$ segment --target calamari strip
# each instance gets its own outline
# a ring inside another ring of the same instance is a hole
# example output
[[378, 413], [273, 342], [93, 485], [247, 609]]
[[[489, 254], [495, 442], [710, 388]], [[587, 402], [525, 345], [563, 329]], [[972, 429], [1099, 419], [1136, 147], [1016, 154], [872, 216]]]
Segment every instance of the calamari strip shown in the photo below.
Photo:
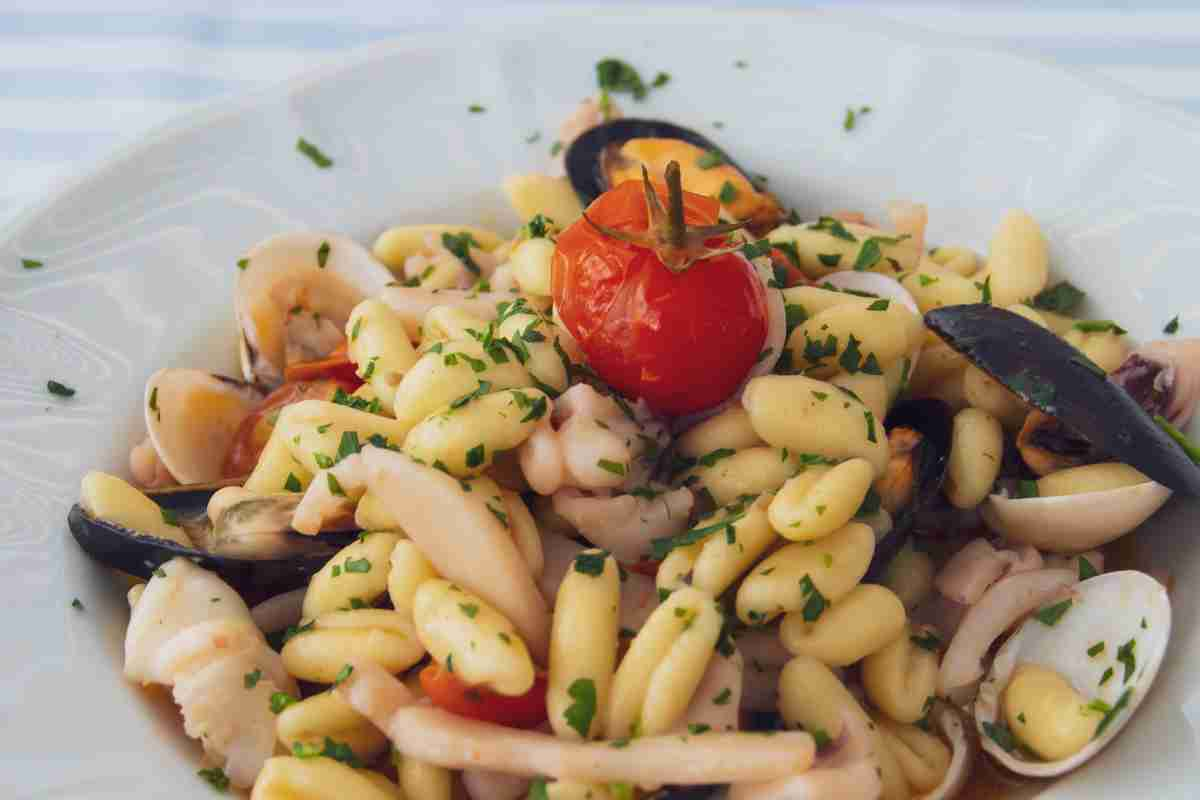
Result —
[[947, 697], [969, 688], [984, 675], [983, 659], [995, 640], [1023, 617], [1077, 582], [1077, 574], [1068, 570], [1041, 569], [1008, 576], [993, 584], [967, 612], [950, 643], [941, 665], [938, 684], [939, 695]]
[[870, 735], [866, 715], [846, 713], [842, 734], [829, 752], [821, 756], [807, 772], [786, 776], [772, 781], [749, 783], [736, 783], [730, 787], [729, 800], [875, 800], [880, 797], [883, 787], [874, 750], [876, 739]]
[[397, 750], [408, 757], [453, 769], [478, 769], [591, 783], [629, 782], [644, 786], [667, 784], [692, 785], [771, 781], [806, 771], [813, 763], [815, 749], [812, 737], [804, 732], [782, 732], [769, 736], [753, 733], [708, 733], [698, 736], [665, 735], [637, 738], [618, 748], [610, 742], [580, 742], [561, 739], [545, 733], [515, 729], [464, 718], [436, 708], [415, 704], [415, 695], [374, 662], [356, 662], [350, 678], [334, 690], [387, 735]]

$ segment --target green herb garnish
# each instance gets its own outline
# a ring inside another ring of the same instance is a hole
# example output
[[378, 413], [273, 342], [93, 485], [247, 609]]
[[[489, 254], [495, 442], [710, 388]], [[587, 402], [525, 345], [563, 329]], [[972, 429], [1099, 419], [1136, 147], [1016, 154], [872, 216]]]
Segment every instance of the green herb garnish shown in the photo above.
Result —
[[325, 169], [333, 165], [333, 160], [329, 158], [317, 147], [301, 137], [297, 139], [296, 149], [302, 154], [310, 159], [318, 168]]

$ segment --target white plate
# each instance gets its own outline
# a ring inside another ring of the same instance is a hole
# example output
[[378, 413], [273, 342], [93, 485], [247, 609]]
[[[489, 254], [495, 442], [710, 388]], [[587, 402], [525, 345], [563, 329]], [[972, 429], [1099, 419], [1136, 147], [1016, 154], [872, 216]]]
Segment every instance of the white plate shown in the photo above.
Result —
[[[236, 259], [258, 239], [283, 230], [312, 227], [347, 233], [365, 243], [389, 223], [427, 221], [515, 224], [497, 188], [503, 175], [545, 167], [557, 123], [593, 86], [593, 63], [611, 54], [628, 59], [649, 76], [666, 69], [674, 79], [642, 105], [620, 100], [629, 112], [664, 117], [711, 133], [803, 213], [857, 207], [878, 218], [890, 198], [915, 198], [929, 203], [932, 242], [984, 244], [1004, 209], [1026, 207], [1043, 223], [1051, 241], [1054, 270], [1088, 289], [1094, 314], [1115, 317], [1137, 337], [1152, 338], [1177, 313], [1185, 335], [1200, 334], [1199, 127], [1192, 121], [1081, 77], [1006, 55], [965, 49], [943, 40], [858, 16], [638, 10], [615, 13], [574, 9], [510, 12], [449, 34], [422, 34], [348, 58], [342, 66], [182, 120], [127, 149], [13, 224], [0, 243], [0, 602], [5, 610], [0, 659], [0, 794], [25, 798], [212, 797], [195, 774], [197, 753], [166, 702], [152, 703], [120, 677], [122, 638], [127, 612], [120, 585], [84, 558], [68, 535], [64, 517], [86, 468], [122, 469], [129, 445], [140, 436], [142, 385], [152, 371], [164, 365], [234, 369], [231, 298]], [[1045, 794], [1057, 798], [1154, 796], [1160, 800], [1197, 797], [1198, 661], [1196, 504], [1175, 502], [1141, 536], [1152, 564], [1169, 565], [1176, 579], [1177, 633], [1153, 694], [1119, 740], [1088, 768]], [[321, 172], [293, 149], [302, 134], [336, 159], [336, 167]], [[841, 130], [842, 113], [850, 104], [874, 107], [851, 134]], [[45, 394], [50, 377], [77, 387], [79, 395], [65, 402]], [[20, 257], [41, 258], [43, 270], [22, 271]], [[486, 105], [486, 114], [467, 113], [472, 102]], [[87, 611], [70, 608], [77, 595]]]

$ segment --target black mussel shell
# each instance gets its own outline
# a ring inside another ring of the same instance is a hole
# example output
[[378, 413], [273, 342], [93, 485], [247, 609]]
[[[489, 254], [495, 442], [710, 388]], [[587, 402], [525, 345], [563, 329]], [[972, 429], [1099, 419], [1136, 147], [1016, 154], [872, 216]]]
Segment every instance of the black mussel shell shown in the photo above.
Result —
[[1126, 391], [1112, 381], [1081, 352], [1051, 332], [1014, 313], [984, 303], [938, 308], [925, 314], [926, 325], [953, 348], [1029, 404], [1058, 419], [1094, 443], [1100, 451], [1135, 468], [1166, 487], [1188, 494], [1200, 496], [1200, 470]]
[[621, 118], [604, 123], [588, 130], [578, 137], [566, 151], [564, 158], [567, 175], [581, 202], [585, 207], [610, 188], [604, 169], [605, 156], [610, 147], [619, 147], [628, 140], [642, 138], [662, 138], [680, 140], [704, 149], [719, 152], [725, 161], [749, 179], [752, 174], [741, 167], [718, 145], [696, 131], [664, 121], [630, 118]]
[[701, 786], [673, 787], [667, 787], [649, 796], [646, 800], [714, 800], [722, 795], [726, 787], [711, 785], [699, 785]]
[[[85, 553], [103, 565], [148, 580], [157, 568], [176, 557], [184, 557], [201, 567], [217, 574], [251, 603], [307, 585], [309, 578], [322, 567], [337, 550], [354, 539], [354, 534], [322, 534], [318, 543], [311, 537], [293, 534], [305, 552], [278, 558], [256, 559], [219, 555], [147, 535], [136, 533], [116, 524], [89, 516], [78, 503], [68, 513], [68, 525], [73, 536]], [[212, 489], [185, 489], [154, 494], [154, 499], [164, 508], [179, 512], [181, 516], [205, 508]]]
[[893, 528], [877, 545], [867, 576], [868, 581], [879, 581], [891, 560], [903, 546], [919, 512], [936, 504], [944, 481], [949, 457], [952, 432], [952, 411], [947, 404], [937, 399], [925, 398], [900, 402], [889, 413], [885, 421], [885, 428], [889, 433], [897, 428], [908, 428], [920, 434], [922, 439], [913, 450], [915, 487], [907, 506], [893, 514]]

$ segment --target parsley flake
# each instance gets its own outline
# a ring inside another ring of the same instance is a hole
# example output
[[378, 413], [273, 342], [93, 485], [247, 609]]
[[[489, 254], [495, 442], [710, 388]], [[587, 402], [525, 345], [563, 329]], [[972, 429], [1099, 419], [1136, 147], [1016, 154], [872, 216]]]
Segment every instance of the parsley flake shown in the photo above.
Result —
[[317, 147], [301, 137], [297, 139], [296, 148], [300, 153], [308, 158], [320, 169], [326, 169], [333, 165], [333, 160], [328, 157]]
[[[55, 380], [49, 380], [47, 383], [47, 391], [51, 394], [65, 398], [69, 398], [77, 394], [75, 389]], [[152, 392], [154, 394], [157, 390], [157, 386]]]
[[594, 680], [585, 678], [581, 678], [572, 682], [568, 688], [568, 695], [574, 702], [564, 711], [564, 718], [569, 726], [579, 733], [582, 738], [586, 740], [596, 711], [597, 703], [597, 693]]
[[1055, 626], [1065, 613], [1069, 610], [1074, 602], [1068, 598], [1058, 603], [1042, 608], [1033, 615], [1041, 623], [1049, 627]]

